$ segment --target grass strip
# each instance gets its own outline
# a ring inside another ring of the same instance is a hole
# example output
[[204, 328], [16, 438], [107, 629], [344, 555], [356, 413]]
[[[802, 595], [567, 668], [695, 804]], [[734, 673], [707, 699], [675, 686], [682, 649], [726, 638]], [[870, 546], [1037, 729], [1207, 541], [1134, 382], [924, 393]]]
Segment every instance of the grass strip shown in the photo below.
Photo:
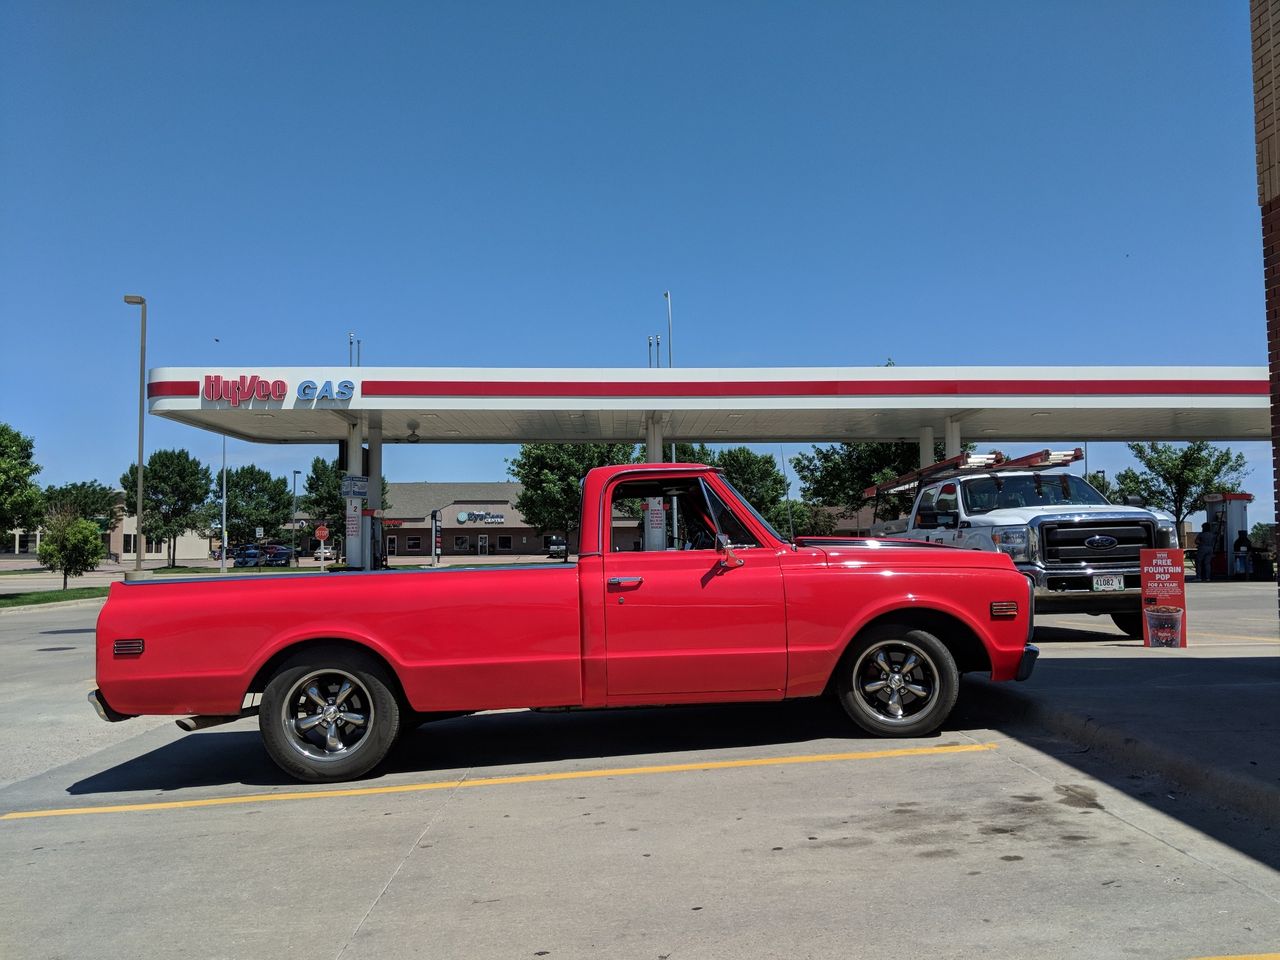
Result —
[[77, 587], [64, 590], [46, 590], [0, 595], [0, 608], [4, 608], [55, 603], [66, 601], [107, 597], [109, 587], [104, 586], [99, 587]]

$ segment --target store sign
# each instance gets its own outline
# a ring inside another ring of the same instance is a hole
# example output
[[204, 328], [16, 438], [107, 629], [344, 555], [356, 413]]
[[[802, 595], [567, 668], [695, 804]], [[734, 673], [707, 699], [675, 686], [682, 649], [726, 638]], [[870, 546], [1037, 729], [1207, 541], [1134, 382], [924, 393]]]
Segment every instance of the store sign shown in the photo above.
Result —
[[1144, 646], [1185, 647], [1187, 643], [1185, 576], [1183, 554], [1180, 549], [1141, 549], [1141, 590]]
[[203, 399], [211, 401], [228, 401], [233, 408], [242, 402], [252, 400], [284, 400], [288, 392], [288, 386], [285, 380], [270, 380], [262, 378], [257, 375], [241, 376], [237, 378], [225, 378], [219, 375], [205, 375], [203, 386]]
[[305, 380], [299, 383], [297, 391], [297, 398], [305, 401], [326, 400], [346, 401], [352, 399], [354, 392], [354, 383], [349, 380], [339, 381], [336, 385], [331, 381], [325, 381], [321, 383], [311, 380]]
[[462, 511], [457, 516], [457, 520], [459, 524], [464, 524], [468, 522], [476, 523], [497, 524], [505, 523], [505, 514], [483, 511]]

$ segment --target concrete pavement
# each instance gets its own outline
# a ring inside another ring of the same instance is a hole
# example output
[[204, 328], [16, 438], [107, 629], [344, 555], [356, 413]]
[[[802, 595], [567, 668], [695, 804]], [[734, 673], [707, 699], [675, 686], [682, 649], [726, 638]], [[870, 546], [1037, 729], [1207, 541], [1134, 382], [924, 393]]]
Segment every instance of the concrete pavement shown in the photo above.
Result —
[[1010, 721], [1019, 718], [1099, 752], [1125, 769], [1159, 773], [1208, 801], [1235, 808], [1280, 827], [1280, 619], [1276, 613], [1276, 586], [1264, 583], [1211, 583], [1188, 585], [1189, 646], [1184, 649], [1147, 648], [1125, 636], [1101, 618], [1043, 617], [1037, 620], [1036, 640], [1043, 653], [1032, 678], [1024, 684], [994, 684], [981, 679], [966, 679], [976, 696]]

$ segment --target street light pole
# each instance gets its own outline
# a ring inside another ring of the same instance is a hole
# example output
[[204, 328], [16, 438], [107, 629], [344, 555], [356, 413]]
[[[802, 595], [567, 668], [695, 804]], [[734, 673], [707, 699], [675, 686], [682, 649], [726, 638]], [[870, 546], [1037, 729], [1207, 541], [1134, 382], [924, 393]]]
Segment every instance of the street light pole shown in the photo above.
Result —
[[296, 488], [298, 476], [302, 472], [296, 469], [292, 471], [293, 475], [293, 503], [291, 521], [292, 541], [292, 550], [295, 567], [299, 566], [299, 559], [297, 553], [297, 529], [296, 525], [297, 519], [297, 497]]
[[145, 537], [142, 531], [144, 483], [143, 471], [145, 407], [146, 399], [146, 323], [147, 303], [144, 297], [136, 295], [125, 295], [123, 299], [126, 304], [140, 306], [140, 352], [139, 375], [138, 442], [136, 481], [136, 504], [135, 555], [135, 576], [140, 576], [142, 569], [142, 558], [145, 547]]

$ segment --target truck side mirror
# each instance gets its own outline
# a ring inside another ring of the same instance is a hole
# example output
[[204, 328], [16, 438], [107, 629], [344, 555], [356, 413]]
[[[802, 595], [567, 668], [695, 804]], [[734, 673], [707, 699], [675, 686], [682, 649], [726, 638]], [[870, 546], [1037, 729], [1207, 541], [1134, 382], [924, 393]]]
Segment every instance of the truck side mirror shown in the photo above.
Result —
[[1146, 506], [1146, 501], [1141, 495], [1133, 494], [1125, 495], [1125, 504], [1129, 506], [1141, 508]]
[[745, 563], [742, 559], [737, 557], [732, 548], [727, 534], [719, 533], [716, 537], [716, 550], [720, 557], [720, 566], [723, 568], [733, 568], [740, 567]]
[[921, 509], [917, 512], [914, 524], [915, 527], [921, 529], [935, 529], [938, 525], [938, 514], [932, 510]]

